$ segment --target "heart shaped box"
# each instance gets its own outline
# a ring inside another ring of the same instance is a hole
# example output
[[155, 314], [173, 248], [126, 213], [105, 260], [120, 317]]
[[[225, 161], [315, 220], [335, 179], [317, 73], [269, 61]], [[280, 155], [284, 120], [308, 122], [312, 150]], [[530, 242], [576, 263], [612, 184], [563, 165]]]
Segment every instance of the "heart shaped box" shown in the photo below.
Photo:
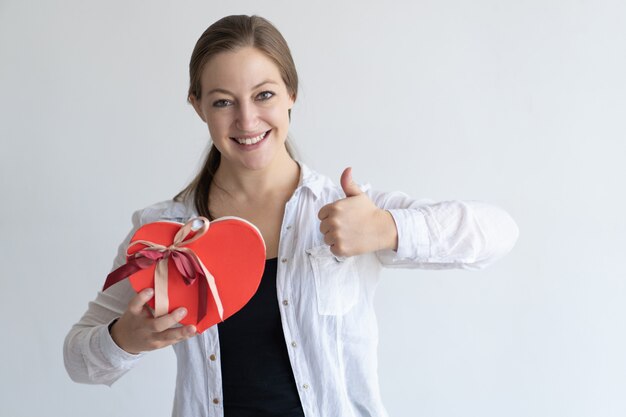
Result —
[[[211, 222], [206, 234], [185, 246], [195, 252], [210, 273], [214, 276], [219, 296], [223, 306], [223, 320], [227, 319], [245, 306], [258, 289], [264, 271], [266, 254], [264, 241], [259, 231], [252, 223], [237, 217], [222, 217]], [[168, 292], [169, 304], [168, 313], [180, 307], [185, 307], [189, 313], [179, 322], [185, 325], [195, 325], [198, 334], [221, 321], [213, 296], [207, 287], [207, 309], [205, 317], [198, 323], [198, 280], [189, 285], [185, 283], [180, 273], [172, 260], [168, 258]], [[184, 224], [167, 221], [158, 221], [146, 224], [139, 228], [131, 239], [131, 243], [140, 240], [148, 241], [167, 246], [171, 245], [176, 234]], [[132, 274], [129, 279], [134, 290], [138, 292], [146, 288], [154, 288], [154, 275], [156, 264]], [[129, 256], [141, 249], [141, 245], [135, 245], [129, 252]], [[154, 297], [147, 304], [154, 310]]]

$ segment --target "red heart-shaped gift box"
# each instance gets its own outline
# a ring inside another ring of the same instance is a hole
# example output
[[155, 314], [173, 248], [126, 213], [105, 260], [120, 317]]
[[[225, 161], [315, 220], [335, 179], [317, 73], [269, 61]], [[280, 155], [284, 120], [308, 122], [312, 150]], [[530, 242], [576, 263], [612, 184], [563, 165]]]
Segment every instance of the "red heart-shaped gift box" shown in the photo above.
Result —
[[[206, 269], [214, 278], [218, 295], [223, 307], [223, 320], [227, 319], [245, 306], [257, 290], [263, 274], [265, 263], [265, 246], [262, 236], [256, 227], [245, 220], [235, 217], [223, 217], [210, 222], [207, 230], [197, 239], [193, 240], [194, 230], [189, 235], [189, 241], [184, 247], [194, 252], [197, 257], [204, 265]], [[169, 302], [168, 313], [180, 307], [185, 307], [189, 313], [179, 322], [185, 325], [194, 324], [199, 333], [221, 321], [216, 302], [210, 288], [206, 284], [206, 314], [198, 323], [199, 293], [199, 278], [188, 285], [170, 257], [167, 261], [167, 297]], [[131, 240], [127, 254], [129, 260], [139, 251], [147, 247], [139, 241], [146, 241], [166, 247], [171, 246], [177, 234], [184, 224], [164, 220], [143, 225], [136, 231]], [[130, 275], [129, 280], [134, 290], [138, 292], [148, 287], [155, 288], [155, 263]], [[155, 304], [155, 296], [148, 303], [154, 310]], [[200, 217], [198, 221], [209, 221]]]

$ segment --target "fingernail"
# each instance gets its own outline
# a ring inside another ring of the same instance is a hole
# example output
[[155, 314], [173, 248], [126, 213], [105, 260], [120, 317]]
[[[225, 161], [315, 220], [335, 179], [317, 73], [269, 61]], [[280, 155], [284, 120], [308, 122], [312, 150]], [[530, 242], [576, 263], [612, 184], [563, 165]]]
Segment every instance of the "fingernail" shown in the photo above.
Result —
[[154, 290], [151, 288], [149, 288], [145, 290], [146, 297], [147, 296], [152, 297], [154, 294]]
[[186, 332], [186, 333], [188, 336], [192, 336], [192, 335], [196, 334], [196, 330], [194, 326], [189, 326], [191, 327], [187, 327]]
[[184, 308], [182, 308], [178, 310], [177, 309], [176, 316], [179, 319], [181, 319], [187, 315], [187, 310]]

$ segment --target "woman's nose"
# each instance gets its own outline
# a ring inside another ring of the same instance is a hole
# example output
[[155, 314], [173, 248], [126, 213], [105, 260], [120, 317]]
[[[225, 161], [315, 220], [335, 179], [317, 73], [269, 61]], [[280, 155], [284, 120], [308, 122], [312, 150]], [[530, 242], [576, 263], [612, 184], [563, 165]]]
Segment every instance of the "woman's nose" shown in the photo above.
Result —
[[251, 104], [246, 103], [240, 105], [237, 117], [236, 124], [237, 128], [243, 131], [249, 132], [253, 132], [258, 125], [258, 115], [256, 111], [255, 106]]

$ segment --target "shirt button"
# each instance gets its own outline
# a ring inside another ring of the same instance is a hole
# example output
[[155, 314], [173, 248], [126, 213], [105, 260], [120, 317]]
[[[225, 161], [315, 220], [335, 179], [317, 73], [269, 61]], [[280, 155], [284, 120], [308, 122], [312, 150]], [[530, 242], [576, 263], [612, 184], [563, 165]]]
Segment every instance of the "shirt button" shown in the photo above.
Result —
[[309, 388], [309, 385], [307, 384], [303, 384], [303, 387], [305, 390]]
[[282, 258], [281, 261], [283, 263], [285, 263], [289, 260], [286, 258]]
[[288, 300], [283, 300], [283, 302], [282, 302], [284, 306], [288, 306], [289, 304]]
[[285, 228], [288, 230], [289, 230], [293, 227], [290, 225], [289, 225]]
[[211, 354], [209, 357], [209, 358], [211, 361], [215, 361], [216, 360], [216, 356], [215, 354]]
[[291, 347], [295, 347], [293, 348], [297, 347], [297, 343], [294, 341], [292, 341], [291, 345], [293, 346]]
[[219, 402], [220, 402], [218, 398], [214, 398], [212, 402], [215, 404], [219, 404]]

